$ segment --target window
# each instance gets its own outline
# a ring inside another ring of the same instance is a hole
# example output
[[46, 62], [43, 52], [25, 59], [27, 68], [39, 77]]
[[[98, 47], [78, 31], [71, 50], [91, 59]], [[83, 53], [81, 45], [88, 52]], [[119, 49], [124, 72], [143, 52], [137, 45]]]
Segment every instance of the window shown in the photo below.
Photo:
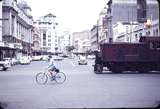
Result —
[[148, 36], [150, 36], [150, 31], [147, 31], [146, 34]]
[[43, 42], [43, 46], [46, 46], [46, 42]]
[[153, 36], [157, 35], [156, 34], [156, 30], [153, 30]]
[[139, 37], [142, 37], [142, 33], [139, 33]]
[[12, 30], [12, 35], [14, 35], [14, 26], [15, 16], [12, 15], [12, 22], [11, 26]]
[[51, 43], [48, 43], [48, 46], [51, 46]]
[[43, 33], [43, 40], [46, 40], [46, 33]]
[[138, 36], [139, 35], [135, 34], [135, 40], [138, 41]]
[[48, 42], [51, 42], [51, 39], [48, 39]]
[[147, 13], [146, 6], [147, 8], [146, 0], [137, 0], [137, 18], [138, 22], [143, 23], [146, 21]]
[[158, 29], [156, 29], [156, 36], [158, 36]]

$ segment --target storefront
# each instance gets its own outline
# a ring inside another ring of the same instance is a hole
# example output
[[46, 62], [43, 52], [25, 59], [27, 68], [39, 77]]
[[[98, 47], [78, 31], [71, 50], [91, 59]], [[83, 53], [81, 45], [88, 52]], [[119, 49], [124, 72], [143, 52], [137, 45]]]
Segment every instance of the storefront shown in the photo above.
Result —
[[6, 57], [15, 58], [16, 56], [16, 59], [18, 55], [19, 57], [19, 54], [22, 54], [22, 48], [20, 44], [19, 43], [15, 43], [9, 44], [5, 42], [1, 42], [0, 45], [0, 60], [1, 60]]

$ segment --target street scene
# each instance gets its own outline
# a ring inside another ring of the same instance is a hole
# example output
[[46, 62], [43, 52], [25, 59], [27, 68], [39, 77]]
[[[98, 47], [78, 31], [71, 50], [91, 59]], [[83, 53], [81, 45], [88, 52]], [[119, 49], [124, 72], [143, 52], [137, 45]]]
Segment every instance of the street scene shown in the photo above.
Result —
[[160, 108], [160, 25], [160, 1], [158, 0], [75, 0], [47, 0], [43, 1], [29, 0], [0, 0], [0, 109], [42, 109], [65, 108], [151, 108]]
[[160, 83], [159, 85], [160, 79], [160, 74], [155, 72], [156, 73], [142, 74], [138, 74], [134, 72], [130, 72], [122, 74], [113, 74], [108, 71], [104, 71], [104, 74], [96, 75], [93, 71], [92, 63], [93, 65], [93, 60], [88, 60], [88, 65], [78, 65], [78, 59], [67, 59], [67, 58], [61, 61], [56, 61], [57, 66], [60, 70], [66, 74], [66, 81], [62, 84], [58, 84], [53, 81], [49, 81], [44, 85], [40, 85], [36, 83], [35, 79], [36, 73], [41, 72], [47, 67], [49, 63], [45, 61], [34, 61], [30, 63], [32, 64], [26, 65], [18, 65], [11, 68], [7, 71], [2, 71], [0, 74], [0, 96], [1, 104], [5, 106], [8, 109], [38, 109], [59, 108], [106, 108], [125, 107], [123, 108], [132, 107], [156, 107], [160, 101]]

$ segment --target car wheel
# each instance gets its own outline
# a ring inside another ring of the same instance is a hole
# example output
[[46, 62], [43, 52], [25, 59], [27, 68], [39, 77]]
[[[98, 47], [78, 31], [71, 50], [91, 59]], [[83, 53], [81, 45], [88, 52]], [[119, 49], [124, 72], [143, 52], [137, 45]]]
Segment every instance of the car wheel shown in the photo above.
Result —
[[3, 71], [6, 71], [8, 69], [4, 67], [3, 66]]

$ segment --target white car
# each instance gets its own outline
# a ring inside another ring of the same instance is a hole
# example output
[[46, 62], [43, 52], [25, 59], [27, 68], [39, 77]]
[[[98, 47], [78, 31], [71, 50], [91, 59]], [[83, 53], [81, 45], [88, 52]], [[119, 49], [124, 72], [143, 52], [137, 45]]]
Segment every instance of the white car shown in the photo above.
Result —
[[52, 56], [52, 59], [55, 61], [61, 61], [65, 58], [58, 56]]
[[22, 57], [21, 57], [19, 61], [21, 65], [22, 64], [30, 64], [30, 58], [29, 60], [28, 56], [24, 56]]
[[4, 70], [4, 71], [11, 67], [11, 63], [7, 60], [1, 60], [0, 63], [0, 69]]
[[80, 56], [78, 62], [79, 65], [87, 65], [87, 61], [85, 56]]
[[12, 59], [9, 57], [7, 57], [2, 60], [7, 61], [11, 64], [9, 65], [12, 65]]
[[87, 58], [90, 59], [95, 59], [95, 55], [88, 55]]
[[45, 61], [49, 60], [49, 56], [47, 55], [43, 55], [42, 58], [43, 61]]
[[42, 60], [42, 56], [32, 56], [32, 60], [34, 61], [38, 61]]

